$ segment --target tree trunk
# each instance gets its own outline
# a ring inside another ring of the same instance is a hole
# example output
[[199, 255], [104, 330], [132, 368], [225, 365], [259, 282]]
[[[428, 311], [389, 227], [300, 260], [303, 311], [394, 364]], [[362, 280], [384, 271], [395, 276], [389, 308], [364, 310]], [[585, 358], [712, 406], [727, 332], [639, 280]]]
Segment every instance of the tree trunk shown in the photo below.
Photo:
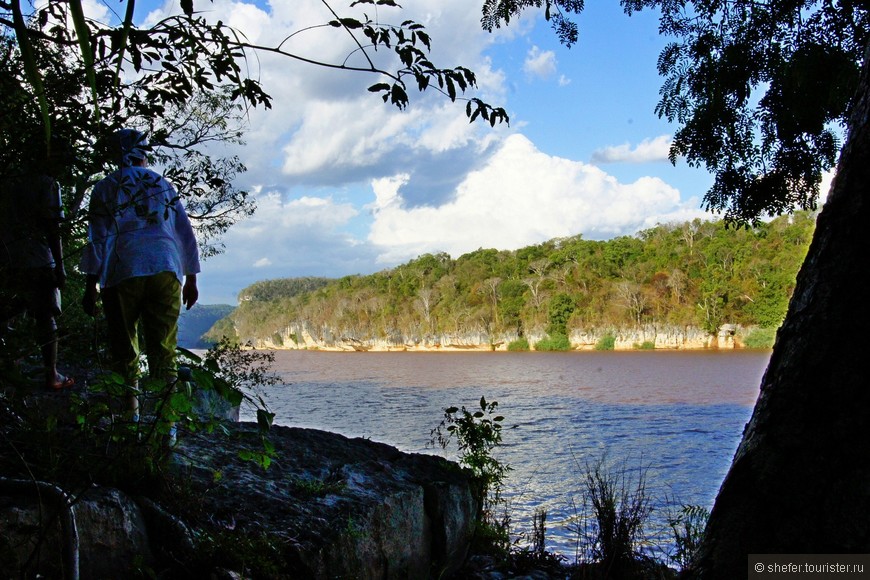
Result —
[[816, 231], [761, 385], [760, 396], [715, 503], [699, 553], [686, 577], [729, 580], [748, 577], [748, 554], [870, 553], [870, 372], [862, 366], [870, 360], [867, 334], [870, 329], [870, 104], [870, 46], [866, 53], [859, 89], [833, 188], [817, 222]]

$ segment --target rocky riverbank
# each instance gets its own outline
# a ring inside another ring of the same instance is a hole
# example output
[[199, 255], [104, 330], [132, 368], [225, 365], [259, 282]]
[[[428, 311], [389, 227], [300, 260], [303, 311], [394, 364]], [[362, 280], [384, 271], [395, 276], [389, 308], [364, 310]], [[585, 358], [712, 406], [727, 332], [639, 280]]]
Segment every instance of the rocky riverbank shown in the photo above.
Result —
[[[64, 572], [63, 546], [75, 543], [76, 562], [82, 578], [120, 577], [152, 572], [162, 577], [391, 578], [449, 578], [466, 559], [477, 508], [472, 496], [469, 475], [455, 464], [435, 456], [403, 453], [388, 445], [315, 430], [274, 427], [269, 438], [275, 448], [274, 460], [268, 470], [238, 458], [240, 453], [262, 445], [255, 424], [228, 425], [226, 433], [185, 435], [173, 453], [164, 489], [126, 491], [95, 486], [80, 492], [57, 490], [54, 501], [32, 481], [8, 478], [0, 479], [0, 561], [7, 572], [25, 567], [49, 577], [61, 577]], [[68, 504], [73, 526], [61, 528], [53, 514]]]

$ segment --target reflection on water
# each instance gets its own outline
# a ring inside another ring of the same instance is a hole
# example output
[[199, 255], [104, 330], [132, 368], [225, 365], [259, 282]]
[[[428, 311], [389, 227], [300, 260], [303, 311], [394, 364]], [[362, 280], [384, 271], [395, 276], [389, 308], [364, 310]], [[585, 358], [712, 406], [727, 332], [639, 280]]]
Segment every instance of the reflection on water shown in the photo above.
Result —
[[[611, 352], [552, 353], [350, 353], [278, 351], [275, 368], [286, 383], [266, 391], [264, 399], [276, 414], [276, 424], [316, 428], [383, 441], [409, 452], [438, 453], [428, 445], [431, 430], [439, 424], [445, 407], [452, 405], [475, 407], [481, 395], [498, 402], [507, 428], [499, 458], [512, 466], [506, 498], [511, 502], [512, 519], [519, 529], [525, 529], [536, 506], [548, 510], [548, 547], [571, 557], [574, 552], [573, 539], [565, 524], [581, 500], [583, 466], [606, 456], [609, 462], [632, 472], [647, 466], [647, 489], [659, 508], [666, 497], [684, 503], [711, 506], [751, 412], [770, 353], [766, 352]], [[664, 526], [664, 511], [660, 508], [653, 524]]]

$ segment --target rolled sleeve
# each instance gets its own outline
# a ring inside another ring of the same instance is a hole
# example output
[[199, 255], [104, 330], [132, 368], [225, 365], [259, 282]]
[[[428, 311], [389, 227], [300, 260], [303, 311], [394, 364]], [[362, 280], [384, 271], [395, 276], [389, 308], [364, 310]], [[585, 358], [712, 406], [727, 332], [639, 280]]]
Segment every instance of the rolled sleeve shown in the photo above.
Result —
[[192, 226], [183, 204], [180, 199], [178, 200], [175, 227], [175, 234], [179, 249], [183, 273], [185, 276], [200, 273], [200, 266], [198, 246]]

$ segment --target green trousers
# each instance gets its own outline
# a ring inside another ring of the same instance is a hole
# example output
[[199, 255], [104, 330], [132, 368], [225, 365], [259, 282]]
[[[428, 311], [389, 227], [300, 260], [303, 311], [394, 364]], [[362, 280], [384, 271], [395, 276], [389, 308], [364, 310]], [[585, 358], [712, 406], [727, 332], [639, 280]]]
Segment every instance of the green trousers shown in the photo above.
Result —
[[102, 292], [102, 300], [107, 322], [109, 343], [113, 369], [132, 383], [139, 377], [139, 330], [141, 326], [150, 377], [171, 381], [175, 373], [175, 354], [177, 343], [178, 320], [181, 304], [181, 285], [172, 272], [163, 272], [155, 275], [130, 278]]

